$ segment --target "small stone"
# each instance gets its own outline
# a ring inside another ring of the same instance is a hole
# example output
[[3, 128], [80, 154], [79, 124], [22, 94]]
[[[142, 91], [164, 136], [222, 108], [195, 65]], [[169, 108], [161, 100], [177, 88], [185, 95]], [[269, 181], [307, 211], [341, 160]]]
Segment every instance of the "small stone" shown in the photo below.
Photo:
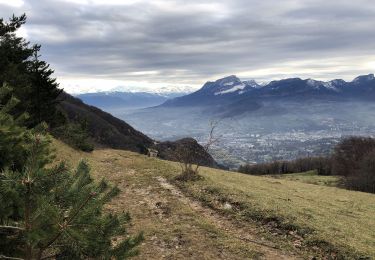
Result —
[[232, 205], [230, 203], [226, 202], [223, 206], [224, 209], [227, 210], [231, 210], [232, 209]]
[[293, 245], [295, 246], [293, 247], [300, 248], [302, 245], [301, 241], [297, 240], [298, 241], [294, 241]]

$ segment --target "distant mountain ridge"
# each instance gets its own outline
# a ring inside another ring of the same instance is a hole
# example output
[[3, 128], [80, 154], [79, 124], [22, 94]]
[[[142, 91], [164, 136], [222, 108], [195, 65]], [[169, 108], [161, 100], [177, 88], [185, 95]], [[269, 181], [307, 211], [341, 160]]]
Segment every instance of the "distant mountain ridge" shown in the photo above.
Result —
[[206, 107], [210, 111], [216, 113], [220, 113], [224, 116], [228, 116], [258, 109], [262, 106], [262, 101], [269, 100], [278, 100], [287, 99], [302, 102], [308, 100], [317, 99], [342, 101], [354, 99], [358, 99], [367, 101], [371, 100], [375, 100], [375, 78], [373, 74], [359, 76], [350, 82], [339, 79], [332, 80], [327, 82], [310, 79], [292, 78], [280, 80], [276, 80], [262, 86], [253, 80], [242, 81], [237, 77], [233, 75], [211, 82], [205, 83], [202, 88], [195, 92], [184, 96], [168, 100], [160, 106], [167, 107], [199, 106]]
[[158, 93], [138, 92], [109, 91], [101, 92], [87, 93], [76, 95], [77, 98], [81, 99], [84, 103], [95, 106], [101, 108], [139, 108], [155, 106], [159, 105], [170, 99], [188, 94], [185, 92]]

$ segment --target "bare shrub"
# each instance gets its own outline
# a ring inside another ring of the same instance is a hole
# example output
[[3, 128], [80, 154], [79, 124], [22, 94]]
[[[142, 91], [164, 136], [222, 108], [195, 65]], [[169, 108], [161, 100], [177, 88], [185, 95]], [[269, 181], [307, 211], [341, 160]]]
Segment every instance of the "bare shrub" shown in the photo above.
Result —
[[345, 186], [350, 189], [366, 192], [375, 193], [375, 150], [373, 150], [373, 151], [366, 155], [361, 161], [359, 165], [359, 169], [357, 170], [355, 174], [350, 174], [345, 180]]
[[361, 162], [364, 157], [368, 154], [375, 149], [375, 139], [366, 137], [349, 137], [340, 142], [335, 148], [333, 155], [333, 174], [336, 175], [347, 176], [352, 175], [356, 173], [360, 170], [361, 166]]
[[335, 149], [333, 157], [334, 162], [334, 166], [333, 170], [334, 174], [345, 176], [344, 183], [345, 188], [359, 191], [375, 193], [375, 139], [366, 137], [351, 137], [342, 141]]
[[177, 146], [175, 153], [175, 159], [179, 164], [181, 168], [181, 174], [175, 179], [183, 181], [196, 180], [202, 178], [198, 175], [199, 169], [203, 163], [207, 156], [212, 145], [218, 142], [219, 138], [215, 137], [214, 133], [219, 123], [215, 121], [210, 123], [210, 129], [207, 140], [205, 144], [201, 146], [196, 143], [198, 142], [180, 142]]

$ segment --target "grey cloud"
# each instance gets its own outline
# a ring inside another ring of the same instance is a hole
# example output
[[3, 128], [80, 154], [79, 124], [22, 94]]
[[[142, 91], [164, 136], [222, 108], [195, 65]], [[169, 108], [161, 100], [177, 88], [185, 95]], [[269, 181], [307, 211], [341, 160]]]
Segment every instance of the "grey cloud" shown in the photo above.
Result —
[[[61, 77], [78, 75], [90, 78], [100, 77], [123, 80], [137, 80], [137, 76], [130, 73], [142, 71], [155, 71], [159, 73], [141, 76], [150, 82], [183, 83], [202, 83], [216, 75], [234, 74], [244, 71], [249, 71], [249, 78], [252, 71], [278, 66], [282, 72], [291, 61], [296, 63], [314, 59], [317, 64], [310, 64], [310, 68], [319, 70], [318, 75], [322, 77], [346, 77], [355, 73], [369, 73], [363, 68], [358, 68], [357, 58], [367, 55], [369, 59], [374, 58], [375, 37], [372, 26], [375, 22], [375, 2], [367, 0], [352, 1], [342, 0], [338, 6], [329, 1], [319, 0], [314, 1], [290, 0], [283, 1], [241, 0], [202, 1], [165, 0], [164, 5], [173, 4], [179, 8], [165, 8], [150, 1], [144, 1], [131, 5], [88, 5], [59, 0], [27, 0], [21, 8], [11, 8], [0, 4], [0, 17], [7, 17], [14, 13], [27, 12], [29, 19], [26, 29], [32, 42], [42, 43], [42, 56], [50, 62]], [[334, 61], [343, 58], [347, 61], [353, 60], [352, 69], [320, 66], [319, 57]], [[258, 76], [263, 78], [272, 77], [282, 77], [283, 73], [271, 73]], [[219, 5], [219, 9], [209, 9], [212, 3]], [[337, 76], [333, 75], [332, 70], [336, 70]], [[326, 70], [326, 74], [322, 75], [322, 70]]]

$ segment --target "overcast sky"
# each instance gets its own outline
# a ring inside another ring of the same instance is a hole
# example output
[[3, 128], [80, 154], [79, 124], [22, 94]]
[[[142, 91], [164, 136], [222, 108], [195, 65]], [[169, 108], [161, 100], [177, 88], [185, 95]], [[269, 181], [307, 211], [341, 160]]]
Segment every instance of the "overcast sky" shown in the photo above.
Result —
[[360, 74], [367, 74], [375, 72], [375, 0], [282, 0], [223, 0], [219, 1], [199, 0], [11, 0], [0, 0], [0, 17], [9, 17], [14, 13], [18, 15], [25, 12], [28, 17], [28, 23], [19, 33], [32, 42], [42, 44], [42, 56], [56, 71], [55, 75], [62, 86], [69, 92], [82, 92], [120, 88], [133, 90], [189, 87], [198, 88], [207, 81], [234, 74], [243, 79], [254, 79], [260, 82], [290, 77], [314, 78], [324, 80], [338, 78], [349, 80]]

